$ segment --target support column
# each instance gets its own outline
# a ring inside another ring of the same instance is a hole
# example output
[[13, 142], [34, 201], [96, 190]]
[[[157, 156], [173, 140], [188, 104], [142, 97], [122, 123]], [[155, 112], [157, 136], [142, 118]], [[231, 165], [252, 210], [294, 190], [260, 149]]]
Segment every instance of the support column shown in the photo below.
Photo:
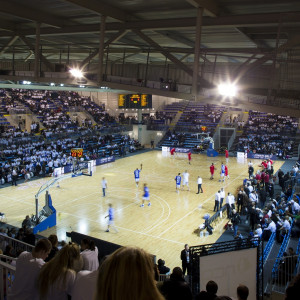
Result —
[[102, 15], [101, 14], [100, 23], [100, 28], [99, 47], [99, 52], [98, 59], [99, 57], [98, 66], [98, 84], [101, 85], [103, 80], [103, 65], [104, 47], [104, 40], [106, 21], [106, 16]]
[[201, 39], [202, 19], [204, 9], [202, 7], [198, 7], [197, 10], [197, 14], [196, 33], [195, 42], [194, 61], [193, 71], [192, 86], [192, 93], [195, 99], [196, 100], [197, 100], [198, 88], [198, 83], [199, 63], [200, 49]]
[[142, 138], [142, 109], [138, 109], [138, 139], [141, 144]]
[[41, 23], [40, 22], [36, 22], [36, 34], [35, 51], [35, 56], [34, 73], [34, 78], [37, 80], [39, 77], [39, 69], [40, 51], [40, 27]]

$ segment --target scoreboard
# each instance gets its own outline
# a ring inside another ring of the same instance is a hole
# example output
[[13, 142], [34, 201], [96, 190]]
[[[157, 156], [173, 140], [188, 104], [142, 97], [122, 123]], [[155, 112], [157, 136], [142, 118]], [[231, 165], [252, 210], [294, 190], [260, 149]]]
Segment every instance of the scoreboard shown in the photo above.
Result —
[[130, 94], [124, 95], [126, 94], [121, 94], [119, 95], [118, 106], [120, 109], [125, 108], [133, 108], [137, 109], [146, 108], [152, 108], [152, 95], [150, 94]]

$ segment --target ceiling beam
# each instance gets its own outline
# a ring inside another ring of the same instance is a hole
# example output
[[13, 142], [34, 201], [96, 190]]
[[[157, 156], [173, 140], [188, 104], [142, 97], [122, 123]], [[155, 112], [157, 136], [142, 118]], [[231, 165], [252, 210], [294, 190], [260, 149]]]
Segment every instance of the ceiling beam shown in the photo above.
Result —
[[[125, 35], [126, 35], [127, 31], [128, 30], [120, 30], [120, 31], [110, 38], [104, 43], [104, 49], [109, 46], [112, 42], [116, 42], [117, 41]], [[99, 49], [96, 49], [95, 51], [91, 53], [88, 57], [83, 60], [81, 64], [81, 68], [84, 68], [90, 61], [91, 60], [98, 55], [99, 51]]]
[[[44, 64], [50, 71], [54, 72], [54, 67], [45, 57], [41, 52], [40, 54], [40, 59]], [[35, 48], [28, 39], [27, 37], [21, 36], [20, 37], [20, 38], [28, 47], [32, 52], [35, 52]]]
[[218, 4], [214, 1], [216, 0], [185, 0], [193, 6], [197, 8], [202, 7], [204, 10], [205, 14], [206, 14], [211, 17], [216, 17], [219, 13], [220, 10]]
[[50, 25], [56, 27], [62, 27], [67, 24], [66, 23], [63, 18], [59, 18], [51, 14], [47, 13], [44, 12], [40, 10], [34, 9], [32, 7], [28, 7], [22, 4], [17, 4], [10, 1], [0, 0], [0, 12], [14, 16], [24, 19], [38, 22]]
[[[234, 15], [219, 16], [215, 18], [207, 17], [203, 17], [202, 27], [222, 26], [233, 27], [241, 27], [265, 25], [273, 25], [276, 29], [279, 22], [280, 14], [278, 13], [266, 13], [262, 14]], [[129, 29], [127, 30], [136, 29], [143, 30], [147, 29], [154, 30], [167, 30], [165, 29], [173, 30], [183, 28], [195, 28], [196, 24], [196, 18], [177, 18], [175, 19], [166, 19], [150, 20], [121, 22], [112, 22], [106, 24], [106, 32], [111, 31], [117, 31], [123, 29]], [[53, 35], [72, 34], [95, 33], [99, 32], [99, 24], [90, 24], [88, 25], [78, 25], [66, 26], [63, 28], [41, 28], [41, 35]], [[296, 23], [300, 25], [300, 12], [292, 12], [283, 14], [282, 21], [284, 23]], [[35, 29], [28, 29], [26, 30], [22, 30], [16, 33], [21, 35], [30, 36], [35, 35]], [[10, 33], [1, 32], [0, 36], [8, 36], [12, 34]]]
[[[132, 31], [145, 41], [151, 46], [158, 50], [160, 52], [167, 58], [171, 61], [181, 69], [188, 74], [188, 75], [193, 76], [193, 70], [183, 63], [168, 51], [166, 50], [154, 41], [139, 30], [136, 30], [136, 29]], [[211, 87], [211, 85], [209, 82], [198, 76], [198, 81], [202, 86], [203, 87]]]
[[5, 46], [4, 45], [0, 51], [0, 56], [4, 54], [6, 51], [11, 46], [17, 41], [19, 37], [17, 36], [12, 37], [10, 40], [9, 40]]
[[65, 1], [79, 6], [90, 10], [99, 14], [102, 15], [108, 16], [120, 21], [127, 21], [130, 19], [128, 14], [120, 9], [107, 4], [103, 3], [103, 1], [91, 0], [83, 0], [85, 1], [79, 0], [63, 0]]
[[279, 54], [288, 50], [296, 46], [300, 46], [300, 35], [297, 35], [276, 49], [272, 51], [272, 53], [267, 54], [262, 57], [258, 59], [253, 63], [245, 65], [242, 69], [239, 70], [239, 72], [236, 77], [236, 80], [240, 80], [242, 78], [250, 71], [260, 66], [269, 60], [273, 60], [275, 55], [275, 54]]

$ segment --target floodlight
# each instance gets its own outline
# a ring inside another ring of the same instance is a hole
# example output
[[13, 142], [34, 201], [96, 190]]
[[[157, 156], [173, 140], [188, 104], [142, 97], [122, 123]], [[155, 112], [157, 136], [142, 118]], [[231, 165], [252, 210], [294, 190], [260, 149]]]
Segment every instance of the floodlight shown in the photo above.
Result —
[[72, 68], [74, 69], [70, 69], [69, 71], [72, 75], [73, 76], [76, 78], [82, 78], [83, 76], [83, 72], [79, 69]]
[[226, 97], [232, 97], [236, 96], [237, 90], [236, 86], [234, 84], [230, 84], [226, 83], [227, 84], [222, 83], [224, 84], [220, 84], [218, 87], [219, 94]]

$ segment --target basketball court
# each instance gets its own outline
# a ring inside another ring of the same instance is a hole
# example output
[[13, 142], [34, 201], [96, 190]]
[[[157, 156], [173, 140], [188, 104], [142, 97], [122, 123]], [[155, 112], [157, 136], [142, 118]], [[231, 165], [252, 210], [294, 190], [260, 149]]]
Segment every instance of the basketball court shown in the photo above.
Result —
[[[216, 191], [224, 186], [226, 196], [229, 191], [235, 195], [237, 188], [241, 186], [243, 179], [248, 177], [248, 161], [230, 157], [228, 165], [230, 179], [222, 183], [218, 182], [221, 162], [225, 162], [225, 157], [210, 158], [205, 155], [193, 154], [190, 166], [186, 154], [178, 154], [174, 156], [157, 151], [151, 151], [124, 158], [108, 164], [96, 167], [93, 172], [93, 176], [82, 176], [66, 179], [60, 182], [60, 189], [53, 185], [50, 189], [53, 205], [57, 211], [57, 226], [40, 233], [45, 236], [52, 234], [57, 234], [59, 240], [66, 240], [66, 232], [74, 231], [122, 245], [132, 245], [141, 247], [160, 258], [164, 259], [169, 267], [181, 266], [180, 253], [185, 243], [192, 245], [206, 244], [215, 242], [222, 233], [226, 218], [215, 226], [213, 235], [200, 237], [193, 232], [204, 222], [203, 217], [206, 212], [213, 216], [214, 199]], [[6, 214], [7, 223], [20, 227], [23, 220], [27, 214], [35, 214], [35, 196], [41, 185], [52, 179], [48, 177], [0, 190], [0, 197], [1, 211]], [[190, 191], [184, 190], [176, 194], [174, 176], [186, 170], [190, 173]], [[115, 210], [115, 224], [119, 231], [106, 233], [107, 223], [106, 217], [109, 203], [112, 203]], [[151, 206], [140, 207], [144, 183], [148, 184], [150, 194]], [[133, 171], [143, 163], [139, 187], [136, 187]], [[105, 177], [108, 183], [107, 196], [102, 198], [101, 177]], [[204, 193], [197, 194], [197, 176], [203, 177], [203, 186]], [[214, 180], [210, 180], [209, 167], [213, 161], [217, 169]], [[276, 161], [274, 168], [275, 173], [284, 162]], [[261, 160], [253, 160], [255, 173]], [[44, 206], [44, 197], [40, 197], [40, 206]]]

